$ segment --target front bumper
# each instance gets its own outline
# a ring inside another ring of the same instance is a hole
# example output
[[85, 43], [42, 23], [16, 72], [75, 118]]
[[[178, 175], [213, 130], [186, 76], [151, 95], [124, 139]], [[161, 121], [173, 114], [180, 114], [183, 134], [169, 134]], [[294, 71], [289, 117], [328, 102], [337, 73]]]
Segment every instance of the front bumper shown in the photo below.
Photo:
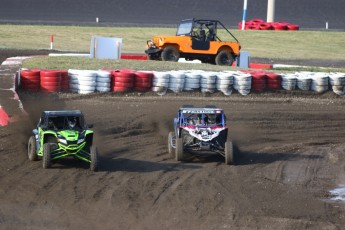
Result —
[[91, 162], [90, 155], [90, 151], [88, 147], [86, 146], [86, 142], [84, 142], [80, 144], [75, 144], [65, 145], [58, 143], [55, 149], [51, 151], [51, 159], [53, 160], [70, 156], [72, 156], [84, 161], [89, 162]]

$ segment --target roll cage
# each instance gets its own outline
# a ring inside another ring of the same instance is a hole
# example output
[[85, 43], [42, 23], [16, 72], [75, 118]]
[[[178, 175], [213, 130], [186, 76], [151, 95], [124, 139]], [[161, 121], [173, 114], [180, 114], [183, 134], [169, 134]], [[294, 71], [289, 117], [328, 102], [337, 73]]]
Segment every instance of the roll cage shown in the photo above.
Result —
[[68, 122], [68, 120], [75, 120], [76, 122], [75, 129], [79, 129], [80, 130], [85, 128], [86, 126], [83, 114], [78, 110], [73, 110], [69, 111], [46, 111], [42, 112], [40, 120], [37, 126], [43, 129], [44, 130], [60, 130], [69, 129]]
[[[212, 128], [213, 127], [225, 127], [226, 125], [226, 118], [224, 113], [222, 109], [216, 108], [212, 109], [208, 108], [181, 108], [178, 112], [178, 117], [176, 121], [177, 124], [182, 128], [187, 126], [190, 127], [195, 127], [201, 128], [208, 127]], [[212, 120], [211, 118], [212, 115]]]
[[184, 19], [186, 20], [182, 20], [177, 29], [176, 36], [190, 36], [194, 39], [202, 41], [221, 41], [221, 40], [217, 35], [217, 30], [218, 28], [223, 29], [237, 42], [239, 42], [235, 36], [219, 21], [217, 20], [193, 19]]

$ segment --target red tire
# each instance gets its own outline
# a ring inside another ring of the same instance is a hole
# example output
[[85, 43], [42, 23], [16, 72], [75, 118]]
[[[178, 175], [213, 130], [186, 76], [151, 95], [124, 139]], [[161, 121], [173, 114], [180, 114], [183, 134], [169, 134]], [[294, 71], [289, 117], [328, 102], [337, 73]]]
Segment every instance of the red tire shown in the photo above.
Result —
[[143, 88], [151, 88], [152, 86], [152, 82], [135, 82], [134, 85], [135, 89], [136, 87]]
[[266, 80], [266, 74], [264, 72], [260, 72], [256, 71], [249, 74], [251, 74], [253, 80]]
[[135, 83], [152, 83], [152, 79], [138, 78], [136, 78], [135, 81]]
[[24, 78], [20, 80], [21, 84], [33, 84], [40, 85], [40, 79], [39, 78], [33, 79], [26, 79]]
[[287, 24], [285, 23], [277, 22], [273, 24], [274, 31], [275, 30], [287, 30]]
[[114, 82], [113, 88], [114, 87], [119, 87], [132, 88], [134, 84], [132, 83], [134, 82]]
[[130, 77], [116, 77], [111, 80], [115, 83], [116, 82], [129, 83], [133, 83], [134, 81], [134, 79]]
[[40, 85], [41, 87], [45, 86], [50, 87], [56, 86], [54, 87], [60, 87], [61, 86], [60, 82], [41, 82]]
[[290, 30], [295, 31], [299, 30], [299, 26], [294, 24], [287, 24], [287, 30]]
[[278, 74], [274, 73], [266, 72], [266, 76], [267, 80], [281, 80], [281, 76]]
[[135, 78], [136, 80], [140, 79], [144, 80], [145, 79], [149, 81], [152, 81], [153, 77], [154, 76], [152, 72], [142, 72], [138, 71], [136, 72], [135, 73]]
[[272, 90], [277, 90], [281, 89], [281, 83], [279, 82], [280, 83], [276, 82], [278, 83], [268, 83], [267, 85], [267, 89]]
[[34, 76], [39, 76], [40, 74], [40, 70], [32, 69], [34, 70], [21, 70], [21, 76], [27, 77]]
[[43, 85], [41, 85], [41, 91], [44, 92], [59, 92], [61, 87], [59, 86]]
[[56, 78], [58, 77], [48, 77], [44, 76], [43, 78], [41, 75], [40, 80], [42, 82], [59, 82], [57, 83], [61, 82], [60, 77]]
[[265, 21], [261, 19], [253, 19], [249, 21], [249, 24], [258, 24], [265, 23]]
[[39, 74], [37, 75], [21, 75], [21, 80], [24, 80], [22, 79], [29, 81], [38, 81], [36, 80], [40, 81], [40, 76]]
[[112, 87], [112, 91], [115, 92], [127, 92], [131, 90], [131, 88], [123, 87]]
[[258, 24], [249, 24], [248, 27], [249, 30], [259, 30], [260, 29], [260, 25]]
[[149, 91], [151, 87], [147, 88], [148, 87], [134, 87], [134, 90], [138, 92], [145, 92]]
[[262, 30], [272, 30], [273, 28], [273, 27], [271, 23], [261, 23], [259, 27], [261, 31]]
[[60, 80], [61, 72], [57, 70], [43, 70], [41, 71], [40, 72], [40, 76], [42, 77], [59, 78]]
[[37, 90], [37, 92], [40, 88], [40, 85], [38, 84], [24, 84], [19, 86], [21, 87], [19, 88], [26, 90]]

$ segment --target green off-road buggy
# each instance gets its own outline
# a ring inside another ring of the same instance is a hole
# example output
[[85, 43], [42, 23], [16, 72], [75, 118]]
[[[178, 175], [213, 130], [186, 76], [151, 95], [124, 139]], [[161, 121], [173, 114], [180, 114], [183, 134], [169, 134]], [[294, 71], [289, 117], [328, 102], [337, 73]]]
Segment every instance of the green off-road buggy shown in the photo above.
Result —
[[28, 158], [33, 161], [42, 158], [43, 168], [47, 168], [51, 167], [52, 161], [62, 158], [73, 156], [73, 157], [89, 163], [91, 171], [97, 171], [98, 167], [98, 154], [96, 146], [93, 145], [93, 131], [88, 129], [92, 126], [87, 126], [84, 120], [84, 117], [81, 111], [77, 110], [61, 110], [59, 111], [43, 111], [39, 122], [37, 128], [33, 129], [34, 135], [29, 138], [28, 147]]

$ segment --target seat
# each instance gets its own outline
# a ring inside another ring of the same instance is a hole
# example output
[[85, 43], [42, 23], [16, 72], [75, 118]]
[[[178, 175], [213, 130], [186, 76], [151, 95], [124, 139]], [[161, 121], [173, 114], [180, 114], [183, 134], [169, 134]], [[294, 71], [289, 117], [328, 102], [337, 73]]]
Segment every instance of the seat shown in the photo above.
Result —
[[199, 40], [201, 41], [205, 41], [206, 39], [206, 35], [205, 30], [200, 30]]

